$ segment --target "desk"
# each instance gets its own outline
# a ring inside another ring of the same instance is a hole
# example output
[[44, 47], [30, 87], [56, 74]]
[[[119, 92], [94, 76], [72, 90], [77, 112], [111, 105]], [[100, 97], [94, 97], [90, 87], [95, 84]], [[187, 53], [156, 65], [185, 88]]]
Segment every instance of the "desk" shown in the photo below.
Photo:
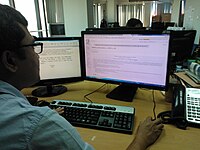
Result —
[[[135, 107], [136, 111], [134, 123], [134, 130], [132, 135], [118, 133], [85, 128], [77, 127], [77, 129], [84, 140], [94, 146], [95, 150], [125, 150], [131, 142], [135, 135], [136, 130], [139, 123], [141, 121], [148, 116], [153, 116], [153, 104], [152, 100], [153, 96], [152, 94], [152, 90], [142, 89], [138, 89], [133, 102], [126, 102], [115, 100], [109, 99], [105, 97], [106, 93], [110, 92], [116, 85], [108, 84], [103, 87], [103, 88], [92, 94], [88, 96], [93, 102], [98, 103], [103, 103], [119, 105], [126, 106], [131, 106]], [[148, 148], [150, 150], [188, 150], [199, 150], [200, 145], [199, 141], [200, 135], [200, 130], [197, 128], [188, 127], [187, 130], [182, 130], [177, 128], [173, 125], [165, 125], [164, 130], [159, 138], [156, 143]], [[88, 81], [84, 81], [80, 82], [67, 84], [66, 85], [69, 91], [65, 93], [58, 96], [51, 97], [47, 98], [41, 98], [41, 100], [45, 100], [49, 102], [53, 101], [55, 99], [63, 99], [80, 101], [84, 101], [84, 95], [89, 93], [99, 88], [103, 83], [94, 82]], [[170, 110], [172, 104], [165, 102], [164, 97], [161, 92], [155, 90], [156, 114], [163, 111]], [[22, 91], [25, 95], [29, 95], [34, 88], [23, 89]]]

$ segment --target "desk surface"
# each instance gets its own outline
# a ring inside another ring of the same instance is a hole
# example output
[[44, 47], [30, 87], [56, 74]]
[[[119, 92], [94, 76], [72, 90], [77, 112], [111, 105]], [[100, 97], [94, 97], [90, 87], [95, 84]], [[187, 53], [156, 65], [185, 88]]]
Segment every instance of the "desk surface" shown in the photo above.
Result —
[[[108, 149], [111, 150], [125, 150], [132, 140], [134, 138], [137, 127], [140, 121], [144, 120], [148, 116], [153, 116], [153, 91], [145, 89], [138, 89], [133, 101], [134, 102], [125, 102], [106, 98], [106, 94], [110, 92], [117, 85], [107, 84], [103, 88], [92, 94], [88, 96], [93, 102], [98, 103], [102, 103], [118, 105], [127, 106], [133, 106], [136, 110], [135, 118], [134, 123], [134, 130], [132, 135], [125, 134], [106, 131], [77, 127], [77, 129], [84, 140], [94, 146], [96, 150]], [[182, 130], [177, 128], [173, 125], [165, 125], [164, 130], [159, 138], [154, 145], [151, 146], [147, 149], [154, 150], [188, 150], [190, 149], [195, 150], [199, 150], [200, 145], [199, 141], [200, 135], [200, 130], [197, 128], [188, 127], [187, 130]], [[51, 97], [45, 98], [40, 98], [41, 100], [45, 100], [49, 102], [53, 101], [55, 99], [61, 99], [81, 101], [88, 101], [84, 99], [84, 95], [89, 93], [99, 88], [99, 87], [105, 83], [92, 82], [88, 81], [82, 81], [84, 82], [73, 83], [64, 85], [68, 87], [68, 92], [65, 93], [58, 96]], [[160, 91], [154, 90], [155, 96], [154, 96], [156, 103], [156, 114], [171, 109], [171, 104], [164, 101], [164, 97]], [[34, 88], [23, 89], [22, 91], [26, 96], [29, 95]]]

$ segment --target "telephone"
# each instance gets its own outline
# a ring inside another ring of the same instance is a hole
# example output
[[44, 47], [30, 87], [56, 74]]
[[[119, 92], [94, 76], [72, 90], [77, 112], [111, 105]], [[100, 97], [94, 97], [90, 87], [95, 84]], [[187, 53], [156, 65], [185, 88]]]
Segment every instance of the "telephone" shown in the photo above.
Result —
[[200, 127], [200, 89], [194, 88], [188, 88], [180, 84], [181, 85], [175, 85], [174, 88], [173, 92], [172, 109], [171, 111], [161, 112], [158, 116], [159, 118], [160, 116], [163, 121], [163, 123], [168, 123], [175, 124], [178, 128], [185, 129], [189, 125], [195, 127]]
[[167, 111], [159, 113], [157, 117], [162, 119], [164, 124], [173, 124], [177, 126], [178, 128], [182, 129], [186, 129], [187, 125], [188, 125], [188, 121], [186, 120], [185, 111], [185, 87], [182, 85], [174, 85], [173, 88], [173, 96], [172, 105], [172, 109], [171, 111]]

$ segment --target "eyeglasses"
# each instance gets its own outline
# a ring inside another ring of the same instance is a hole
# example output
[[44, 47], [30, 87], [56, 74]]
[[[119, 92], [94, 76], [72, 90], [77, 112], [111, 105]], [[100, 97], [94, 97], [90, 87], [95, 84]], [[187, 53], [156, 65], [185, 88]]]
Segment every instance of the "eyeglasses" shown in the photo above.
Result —
[[32, 44], [23, 45], [18, 48], [29, 47], [29, 46], [33, 47], [33, 48], [36, 54], [37, 53], [38, 54], [42, 53], [43, 49], [43, 43], [37, 42], [36, 42]]

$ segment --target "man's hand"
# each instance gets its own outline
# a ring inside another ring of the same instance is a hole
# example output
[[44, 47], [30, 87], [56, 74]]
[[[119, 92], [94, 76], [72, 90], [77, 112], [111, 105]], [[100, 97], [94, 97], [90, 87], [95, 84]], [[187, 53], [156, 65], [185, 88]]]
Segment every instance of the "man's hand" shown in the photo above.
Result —
[[64, 107], [59, 107], [55, 109], [52, 110], [54, 110], [58, 113], [60, 114], [64, 113]]
[[132, 143], [131, 143], [127, 149], [128, 150], [145, 150], [145, 149], [156, 141], [160, 135], [164, 126], [162, 123], [162, 121], [160, 119], [154, 120], [151, 119], [151, 117], [147, 117], [143, 122], [141, 122], [137, 130], [136, 136]]

